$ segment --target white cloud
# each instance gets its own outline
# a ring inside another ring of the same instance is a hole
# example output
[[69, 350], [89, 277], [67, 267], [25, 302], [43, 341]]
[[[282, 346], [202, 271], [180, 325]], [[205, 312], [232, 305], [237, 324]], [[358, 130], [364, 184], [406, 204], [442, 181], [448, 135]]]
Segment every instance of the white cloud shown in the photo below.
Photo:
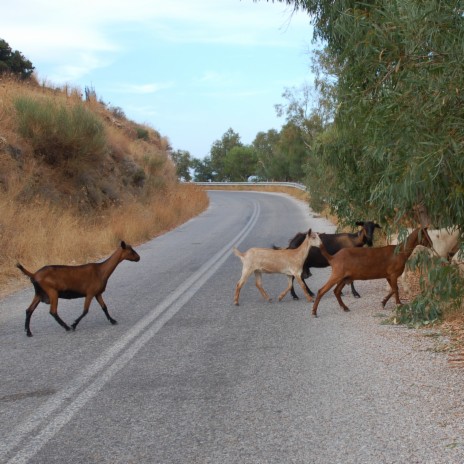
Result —
[[172, 83], [147, 83], [145, 84], [121, 84], [116, 86], [112, 88], [113, 91], [128, 94], [151, 94], [167, 89], [171, 88], [175, 85]]

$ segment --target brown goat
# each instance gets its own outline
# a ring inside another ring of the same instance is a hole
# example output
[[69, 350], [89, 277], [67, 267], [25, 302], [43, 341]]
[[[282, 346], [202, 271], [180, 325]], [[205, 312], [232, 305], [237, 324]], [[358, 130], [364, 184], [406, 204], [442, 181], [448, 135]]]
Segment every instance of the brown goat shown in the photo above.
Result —
[[382, 301], [384, 307], [391, 296], [395, 294], [396, 304], [401, 305], [398, 290], [397, 279], [403, 272], [407, 260], [417, 245], [432, 246], [426, 228], [417, 228], [407, 237], [406, 241], [398, 245], [399, 251], [396, 251], [397, 246], [393, 245], [375, 248], [345, 248], [332, 255], [327, 252], [322, 243], [320, 249], [332, 268], [331, 276], [324, 286], [319, 289], [312, 311], [313, 316], [317, 316], [317, 309], [322, 296], [326, 293], [335, 285], [334, 293], [340, 306], [346, 311], [350, 311], [341, 299], [341, 293], [344, 286], [351, 283], [355, 280], [369, 280], [386, 278], [390, 286], [390, 291]]
[[313, 300], [311, 296], [308, 292], [301, 277], [303, 270], [303, 266], [311, 246], [317, 246], [321, 243], [319, 237], [309, 229], [303, 242], [298, 248], [292, 249], [251, 248], [243, 253], [235, 248], [233, 250], [235, 255], [241, 259], [243, 265], [241, 277], [236, 286], [234, 301], [234, 305], [239, 305], [239, 300], [240, 290], [252, 273], [254, 272], [255, 276], [256, 286], [262, 295], [267, 301], [272, 301], [262, 286], [262, 273], [278, 273], [288, 275], [288, 285], [285, 291], [281, 293], [278, 299], [280, 302], [292, 287], [293, 276], [297, 280], [304, 292], [309, 302]]
[[107, 259], [100, 263], [90, 263], [77, 266], [51, 265], [45, 266], [34, 273], [29, 272], [18, 262], [17, 267], [32, 280], [35, 290], [35, 295], [31, 304], [26, 311], [25, 329], [27, 336], [31, 337], [30, 322], [31, 317], [40, 301], [50, 305], [50, 313], [60, 325], [69, 332], [70, 328], [59, 316], [57, 310], [59, 298], [66, 299], [85, 298], [83, 313], [71, 326], [74, 331], [81, 319], [87, 315], [91, 301], [95, 297], [111, 324], [117, 324], [117, 321], [110, 316], [102, 295], [105, 290], [109, 278], [119, 263], [125, 260], [138, 262], [140, 257], [131, 246], [122, 241], [117, 250]]

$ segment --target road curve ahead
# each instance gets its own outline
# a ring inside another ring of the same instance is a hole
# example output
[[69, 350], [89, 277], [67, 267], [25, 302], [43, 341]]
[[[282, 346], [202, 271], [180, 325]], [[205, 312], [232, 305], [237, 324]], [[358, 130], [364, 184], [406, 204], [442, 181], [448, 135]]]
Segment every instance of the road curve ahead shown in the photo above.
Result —
[[[440, 338], [423, 336], [420, 332], [380, 324], [390, 309], [379, 311], [385, 282], [358, 282], [361, 300], [354, 300], [346, 290], [344, 299], [353, 311], [342, 313], [331, 291], [322, 299], [317, 320], [310, 317], [311, 305], [303, 298], [294, 302], [289, 295], [281, 302], [266, 303], [250, 279], [242, 290], [239, 308], [233, 305], [234, 287], [241, 274], [241, 261], [230, 252], [234, 245], [243, 250], [253, 246], [285, 245], [296, 232], [309, 229], [327, 233], [335, 228], [324, 219], [316, 216], [302, 203], [282, 194], [212, 191], [209, 210], [175, 230], [136, 248], [142, 258], [139, 263], [122, 262], [110, 279], [105, 297], [111, 315], [120, 323], [111, 327], [95, 301], [75, 332], [67, 333], [49, 316], [47, 306], [39, 305], [31, 320], [33, 339], [24, 334], [24, 311], [32, 299], [33, 286], [0, 301], [0, 463], [248, 463], [452, 463], [464, 463], [464, 395], [462, 370], [448, 368], [446, 356], [437, 349]], [[83, 300], [59, 301], [60, 316], [69, 323], [81, 314]], [[287, 284], [284, 276], [265, 275], [262, 283], [274, 300]], [[315, 270], [308, 283], [315, 292], [327, 279], [331, 269]]]

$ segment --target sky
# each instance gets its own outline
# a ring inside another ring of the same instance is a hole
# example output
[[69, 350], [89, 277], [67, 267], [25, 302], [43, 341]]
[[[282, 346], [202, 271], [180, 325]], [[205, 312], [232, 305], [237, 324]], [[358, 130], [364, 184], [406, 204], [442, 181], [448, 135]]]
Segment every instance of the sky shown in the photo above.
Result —
[[231, 128], [240, 135], [242, 144], [251, 144], [258, 133], [281, 128], [286, 119], [277, 117], [275, 105], [287, 102], [282, 96], [286, 88], [299, 88], [314, 80], [310, 70], [310, 51], [314, 48], [309, 16], [303, 12], [295, 12], [286, 3], [248, 0], [67, 0], [2, 0], [0, 11], [0, 37], [33, 63], [39, 82], [54, 86], [68, 85], [83, 90], [87, 87], [94, 89], [99, 99], [111, 106], [121, 108], [128, 119], [152, 127], [169, 140], [173, 150], [187, 150], [193, 157], [202, 159], [210, 154], [211, 146]]

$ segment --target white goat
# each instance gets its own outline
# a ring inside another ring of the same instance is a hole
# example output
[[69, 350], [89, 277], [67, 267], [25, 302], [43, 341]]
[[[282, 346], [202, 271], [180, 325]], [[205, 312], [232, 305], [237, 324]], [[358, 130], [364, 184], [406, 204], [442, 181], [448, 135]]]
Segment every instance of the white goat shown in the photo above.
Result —
[[[431, 255], [435, 254], [448, 260], [459, 250], [459, 241], [460, 233], [458, 228], [449, 229], [445, 228], [440, 229], [427, 230], [433, 248], [426, 248], [422, 246], [417, 246], [411, 255], [413, 257], [420, 252], [427, 252]], [[411, 289], [409, 283], [409, 274], [414, 271], [406, 267], [399, 279], [406, 294], [411, 295]], [[398, 245], [398, 234], [392, 236], [389, 244]], [[409, 234], [414, 229], [408, 229]]]
[[[449, 229], [445, 228], [440, 229], [434, 229], [432, 230], [428, 229], [428, 233], [431, 241], [433, 250], [438, 256], [449, 259], [456, 253], [459, 248], [459, 239], [460, 233], [458, 228]], [[396, 245], [398, 244], [398, 233], [392, 236], [389, 244]], [[412, 232], [413, 229], [408, 229], [408, 235]]]
[[271, 301], [271, 299], [262, 286], [262, 273], [278, 273], [287, 275], [288, 279], [288, 285], [284, 292], [281, 293], [278, 298], [280, 302], [284, 297], [292, 288], [292, 277], [295, 278], [303, 290], [309, 302], [313, 300], [307, 290], [301, 277], [304, 264], [311, 246], [319, 246], [321, 242], [318, 235], [309, 229], [304, 241], [298, 248], [294, 249], [251, 248], [242, 254], [235, 246], [232, 252], [241, 259], [243, 265], [241, 278], [236, 285], [234, 300], [234, 305], [239, 305], [239, 297], [241, 289], [249, 277], [254, 271], [256, 286], [262, 295], [267, 301]]

